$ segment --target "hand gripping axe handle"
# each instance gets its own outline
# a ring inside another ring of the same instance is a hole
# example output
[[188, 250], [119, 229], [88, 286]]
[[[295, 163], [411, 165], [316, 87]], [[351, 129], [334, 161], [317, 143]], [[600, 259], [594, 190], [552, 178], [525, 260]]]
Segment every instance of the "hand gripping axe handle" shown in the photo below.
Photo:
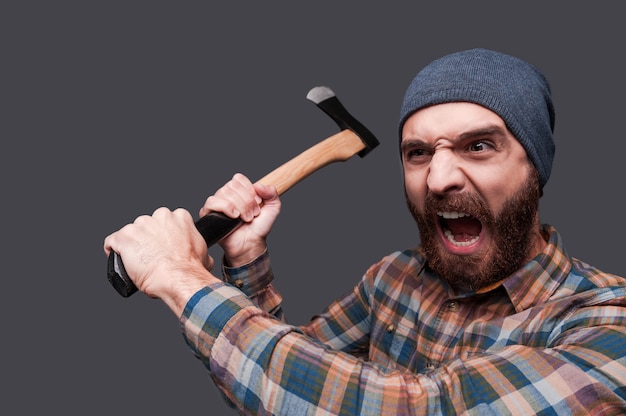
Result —
[[[258, 183], [275, 186], [280, 195], [314, 172], [331, 163], [347, 160], [356, 154], [363, 157], [379, 144], [375, 136], [348, 112], [329, 87], [322, 86], [312, 88], [307, 95], [307, 99], [312, 101], [338, 124], [340, 132], [323, 140], [282, 165], [259, 180]], [[242, 222], [240, 218], [233, 219], [219, 212], [212, 212], [194, 222], [196, 227], [205, 240], [208, 247], [213, 245], [236, 229]], [[122, 297], [129, 297], [138, 290], [125, 271], [121, 258], [117, 253], [111, 252], [108, 259], [107, 279]]]

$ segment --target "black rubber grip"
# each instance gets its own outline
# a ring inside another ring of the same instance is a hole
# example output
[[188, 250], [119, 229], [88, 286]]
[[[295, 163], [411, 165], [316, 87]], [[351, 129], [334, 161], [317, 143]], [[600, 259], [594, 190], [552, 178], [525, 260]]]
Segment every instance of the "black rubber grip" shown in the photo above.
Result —
[[[213, 212], [201, 218], [195, 222], [196, 227], [205, 240], [207, 247], [210, 247], [229, 234], [242, 224], [241, 218], [234, 219], [218, 212]], [[121, 257], [116, 252], [111, 252], [108, 259], [107, 278], [111, 284], [120, 295], [124, 297], [128, 297], [135, 293], [138, 289], [129, 277], [124, 267]]]

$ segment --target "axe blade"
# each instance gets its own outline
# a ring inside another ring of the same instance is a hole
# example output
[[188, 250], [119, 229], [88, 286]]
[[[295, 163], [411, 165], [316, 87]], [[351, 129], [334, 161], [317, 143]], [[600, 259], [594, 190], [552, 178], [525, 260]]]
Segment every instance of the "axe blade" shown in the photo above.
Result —
[[357, 154], [361, 157], [363, 157], [380, 144], [374, 134], [350, 114], [336, 96], [332, 89], [326, 86], [318, 86], [311, 89], [307, 95], [306, 98], [314, 103], [335, 121], [341, 130], [349, 129], [359, 136], [365, 145], [364, 149]]

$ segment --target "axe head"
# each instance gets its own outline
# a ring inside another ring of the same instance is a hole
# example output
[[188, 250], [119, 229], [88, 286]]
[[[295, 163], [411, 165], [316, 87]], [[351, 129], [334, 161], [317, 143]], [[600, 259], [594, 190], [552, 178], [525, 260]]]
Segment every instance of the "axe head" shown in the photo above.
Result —
[[323, 86], [317, 86], [310, 90], [306, 98], [313, 102], [336, 122], [341, 130], [349, 129], [359, 136], [366, 146], [357, 154], [361, 157], [363, 157], [380, 144], [375, 136], [361, 123], [357, 120], [349, 113], [338, 99], [333, 91], [329, 87]]

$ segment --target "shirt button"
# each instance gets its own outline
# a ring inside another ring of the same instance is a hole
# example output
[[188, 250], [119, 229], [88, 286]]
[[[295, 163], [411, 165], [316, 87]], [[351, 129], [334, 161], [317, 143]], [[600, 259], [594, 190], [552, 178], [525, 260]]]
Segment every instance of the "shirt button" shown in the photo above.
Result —
[[434, 369], [435, 367], [435, 366], [432, 362], [428, 362], [427, 364], [426, 362], [426, 368], [430, 370]]
[[234, 284], [237, 288], [241, 289], [242, 288], [244, 284], [242, 280], [240, 279], [236, 279], [238, 280], [235, 280]]
[[387, 332], [390, 333], [392, 333], [395, 329], [395, 325], [391, 324], [387, 327]]
[[453, 301], [448, 304], [448, 310], [452, 312], [454, 312], [458, 310], [458, 303]]

